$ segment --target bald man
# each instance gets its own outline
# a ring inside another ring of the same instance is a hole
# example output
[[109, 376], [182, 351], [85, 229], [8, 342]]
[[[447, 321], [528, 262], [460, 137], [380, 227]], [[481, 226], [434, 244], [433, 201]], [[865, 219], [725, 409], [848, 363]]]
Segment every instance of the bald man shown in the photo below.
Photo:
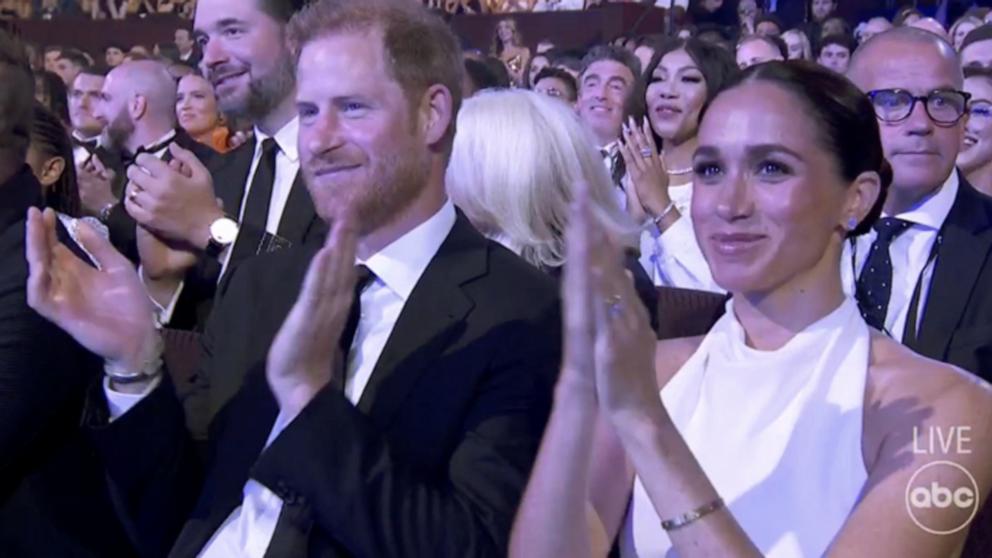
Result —
[[[207, 165], [216, 153], [208, 147], [194, 140], [177, 126], [176, 109], [176, 83], [165, 66], [155, 60], [127, 62], [112, 70], [104, 81], [101, 98], [94, 109], [95, 117], [106, 123], [101, 144], [121, 154], [122, 164], [111, 173], [122, 178], [139, 153], [148, 153], [166, 162], [171, 160], [170, 144], [175, 143], [192, 152]], [[135, 240], [135, 222], [128, 214], [122, 199], [123, 189], [112, 191], [113, 178], [102, 182], [91, 178], [80, 182], [81, 198], [88, 200], [87, 209], [100, 216], [110, 230], [113, 244], [133, 261], [137, 261], [138, 255]], [[89, 191], [84, 193], [85, 189], [102, 190], [98, 192]]]
[[992, 269], [992, 201], [975, 190], [954, 167], [962, 140], [967, 100], [959, 58], [950, 44], [931, 32], [903, 26], [877, 35], [855, 52], [847, 76], [870, 96], [874, 104], [885, 153], [895, 172], [881, 219], [874, 231], [849, 243], [843, 271], [848, 292], [856, 295], [867, 322], [924, 355], [962, 367], [992, 380]]

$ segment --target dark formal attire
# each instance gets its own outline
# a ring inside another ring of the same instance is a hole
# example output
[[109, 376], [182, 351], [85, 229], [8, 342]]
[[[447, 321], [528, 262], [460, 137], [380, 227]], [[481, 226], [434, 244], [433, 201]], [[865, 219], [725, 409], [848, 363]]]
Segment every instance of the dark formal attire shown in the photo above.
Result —
[[[113, 557], [134, 555], [124, 528], [118, 521], [104, 479], [102, 466], [94, 459], [79, 428], [87, 384], [101, 375], [101, 363], [54, 325], [37, 314], [25, 302], [28, 268], [25, 256], [25, 216], [29, 207], [41, 207], [41, 187], [26, 165], [20, 172], [0, 187], [0, 557]], [[78, 257], [86, 258], [59, 225], [59, 237]]]
[[[208, 168], [214, 163], [213, 158], [219, 155], [211, 148], [193, 139], [182, 128], [177, 128], [150, 145], [142, 147], [135, 154], [125, 153], [103, 164], [110, 165], [122, 180], [122, 184], [115, 193], [120, 197], [120, 203], [114, 206], [105, 222], [110, 232], [110, 240], [118, 250], [132, 261], [137, 263], [139, 259], [136, 241], [136, 222], [127, 212], [123, 197], [125, 193], [123, 186], [126, 181], [126, 172], [140, 153], [152, 154], [165, 162], [171, 161], [173, 157], [168, 147], [172, 142], [191, 152]], [[101, 152], [95, 152], [99, 157]]]
[[[267, 556], [485, 557], [506, 555], [510, 527], [549, 413], [552, 388], [560, 362], [560, 315], [555, 281], [494, 242], [487, 240], [447, 204], [436, 216], [364, 263], [377, 279], [359, 296], [361, 315], [347, 361], [345, 386], [328, 385], [295, 419], [281, 416], [264, 377], [265, 358], [272, 340], [296, 298], [314, 250], [302, 246], [247, 260], [226, 278], [205, 335], [204, 388], [207, 413], [222, 405], [210, 428], [211, 459], [199, 501], [170, 555], [180, 557], [228, 555], [242, 544], [240, 555]], [[107, 427], [105, 408], [93, 407], [88, 419], [108, 459], [116, 486], [131, 487], [124, 495], [133, 517], [143, 517], [142, 491], [150, 482], [162, 489], [193, 489], [132, 465], [131, 454], [167, 469], [184, 450], [181, 406], [165, 382]], [[421, 256], [406, 256], [432, 243], [439, 246], [419, 272]], [[258, 535], [259, 544], [244, 543], [238, 536], [240, 526]], [[143, 523], [154, 540], [158, 523]]]
[[848, 292], [856, 295], [868, 322], [925, 356], [958, 366], [992, 381], [992, 204], [992, 200], [977, 191], [955, 171], [938, 191], [907, 212], [883, 218], [873, 232], [847, 248], [843, 268]]
[[321, 245], [326, 235], [327, 227], [317, 215], [299, 170], [297, 143], [299, 121], [294, 119], [271, 137], [255, 128], [253, 140], [220, 157], [212, 172], [216, 194], [222, 201], [225, 212], [239, 221], [239, 233], [235, 244], [216, 259], [204, 257], [196, 267], [189, 272], [172, 308], [165, 312], [165, 320], [171, 327], [181, 329], [202, 329], [210, 312], [219, 281], [224, 273], [252, 256], [276, 251], [287, 247], [308, 244]]

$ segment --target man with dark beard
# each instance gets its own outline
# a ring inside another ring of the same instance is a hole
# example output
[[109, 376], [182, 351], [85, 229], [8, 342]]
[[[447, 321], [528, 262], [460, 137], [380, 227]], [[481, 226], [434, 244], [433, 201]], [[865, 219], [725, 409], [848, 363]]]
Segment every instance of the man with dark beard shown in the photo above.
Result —
[[[509, 530], [546, 422], [560, 358], [560, 317], [554, 280], [474, 229], [446, 196], [444, 177], [452, 147], [462, 79], [461, 49], [449, 27], [420, 4], [406, 0], [320, 0], [293, 18], [289, 34], [298, 53], [300, 158], [314, 204], [332, 229], [324, 248], [295, 247], [250, 259], [231, 272], [208, 328], [204, 370], [233, 388], [215, 392], [216, 402], [227, 401], [210, 428], [211, 455], [203, 485], [178, 476], [186, 449], [181, 408], [161, 370], [161, 344], [135, 272], [99, 240], [87, 246], [100, 254], [101, 270], [87, 273], [59, 252], [49, 234], [55, 216], [32, 214], [28, 227], [33, 307], [108, 360], [105, 384], [94, 395], [85, 424], [94, 437], [144, 554], [158, 554], [175, 511], [152, 507], [161, 493], [199, 493], [199, 502], [169, 555], [175, 557], [302, 557], [453, 558], [506, 556]], [[103, 311], [110, 298], [117, 301], [112, 316]]]
[[[166, 245], [195, 254], [197, 258], [177, 257], [173, 250], [149, 249], [142, 254], [146, 283], [161, 312], [160, 319], [174, 328], [197, 329], [205, 322], [217, 285], [226, 270], [252, 256], [290, 246], [323, 241], [327, 229], [317, 216], [301, 179], [297, 139], [299, 124], [294, 103], [295, 85], [292, 60], [285, 42], [285, 25], [304, 0], [203, 0], [197, 4], [194, 34], [204, 55], [201, 65], [214, 88], [221, 110], [231, 118], [245, 117], [254, 124], [254, 140], [227, 154], [210, 172], [191, 160], [196, 172], [181, 172], [140, 156], [135, 160], [141, 168], [128, 171], [131, 189], [126, 200], [127, 211]], [[199, 262], [193, 268], [180, 265], [193, 261]]]
[[[202, 161], [209, 162], [215, 153], [210, 148], [195, 141], [177, 126], [175, 107], [176, 101], [176, 86], [164, 65], [155, 61], [138, 61], [122, 64], [109, 73], [103, 83], [101, 97], [95, 104], [94, 115], [97, 120], [106, 123], [100, 143], [113, 152], [120, 153], [122, 161], [117, 172], [124, 172], [132, 165], [137, 155], [146, 153], [167, 163], [171, 160], [172, 155], [168, 148], [173, 143], [191, 151]], [[121, 199], [113, 198], [100, 212], [101, 219], [108, 226], [113, 244], [131, 259], [137, 259], [136, 234], [136, 223], [126, 210]], [[115, 171], [108, 170], [106, 191], [110, 193]]]

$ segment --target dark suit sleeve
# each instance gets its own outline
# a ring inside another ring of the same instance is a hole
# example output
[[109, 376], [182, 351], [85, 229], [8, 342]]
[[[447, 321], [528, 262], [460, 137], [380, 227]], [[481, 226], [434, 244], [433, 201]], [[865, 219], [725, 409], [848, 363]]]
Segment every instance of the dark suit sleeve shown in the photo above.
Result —
[[533, 463], [550, 406], [550, 385], [559, 365], [560, 346], [554, 333], [561, 329], [556, 308], [528, 325], [513, 328], [517, 333], [500, 346], [468, 410], [460, 439], [456, 442], [445, 471], [420, 471], [395, 458], [387, 441], [370, 419], [330, 387], [321, 392], [263, 453], [252, 475], [288, 502], [300, 502], [310, 507], [316, 527], [346, 547], [351, 555], [386, 557], [505, 557], [514, 514]]
[[114, 206], [106, 223], [109, 230], [111, 243], [119, 251], [133, 263], [139, 263], [139, 256], [136, 241], [136, 229], [137, 223], [127, 212], [122, 201]]

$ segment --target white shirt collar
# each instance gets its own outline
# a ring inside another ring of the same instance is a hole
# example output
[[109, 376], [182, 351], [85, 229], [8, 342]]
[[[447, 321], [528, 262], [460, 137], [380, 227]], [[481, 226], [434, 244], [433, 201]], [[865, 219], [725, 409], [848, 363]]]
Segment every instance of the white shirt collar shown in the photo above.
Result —
[[295, 117], [288, 122], [272, 136], [261, 131], [258, 127], [254, 127], [254, 133], [257, 139], [256, 146], [256, 155], [261, 148], [261, 145], [264, 140], [273, 136], [281, 152], [290, 159], [295, 164], [298, 160], [299, 154], [298, 150], [299, 118]]
[[102, 135], [98, 135], [90, 138], [85, 138], [79, 134], [77, 130], [72, 130], [71, 134], [74, 139], [80, 142], [84, 143], [96, 140], [99, 146]]
[[428, 265], [454, 226], [456, 215], [453, 205], [449, 199], [434, 215], [387, 246], [363, 262], [357, 262], [367, 266], [383, 284], [401, 298], [406, 301]]
[[939, 231], [950, 212], [958, 193], [959, 187], [959, 177], [956, 167], [938, 191], [935, 192], [910, 209], [895, 216], [896, 217], [935, 231]]
[[146, 148], [150, 146], [155, 146], [166, 142], [171, 140], [175, 137], [176, 133], [176, 129], [171, 129], [156, 140], [148, 143], [144, 147]]

